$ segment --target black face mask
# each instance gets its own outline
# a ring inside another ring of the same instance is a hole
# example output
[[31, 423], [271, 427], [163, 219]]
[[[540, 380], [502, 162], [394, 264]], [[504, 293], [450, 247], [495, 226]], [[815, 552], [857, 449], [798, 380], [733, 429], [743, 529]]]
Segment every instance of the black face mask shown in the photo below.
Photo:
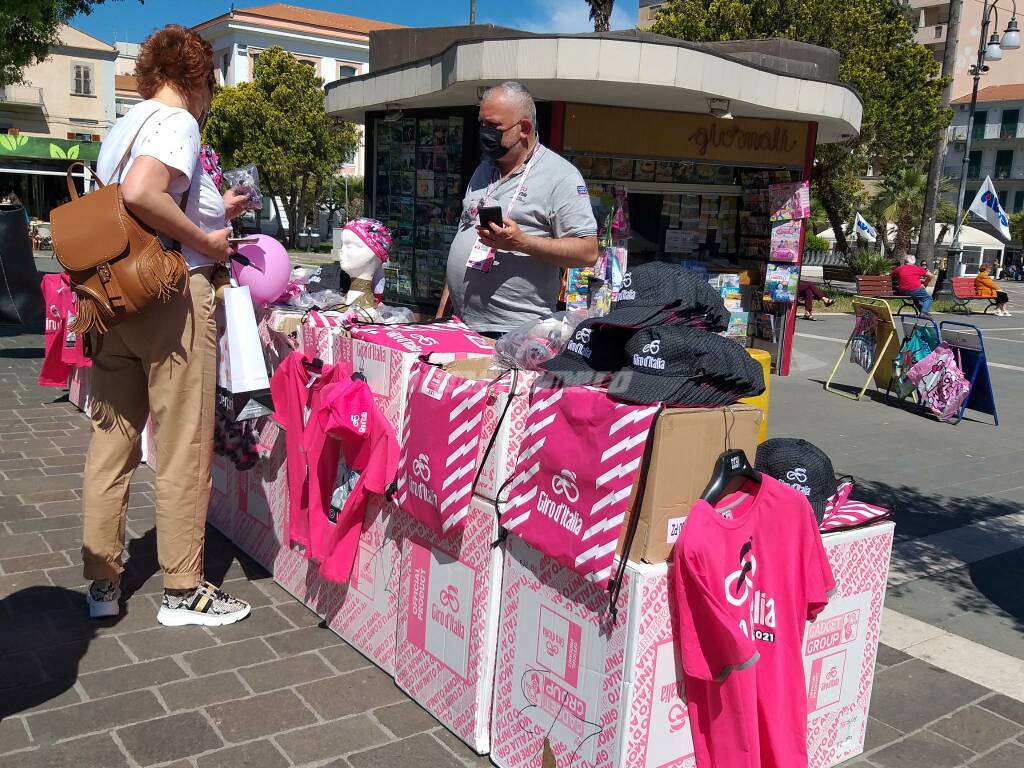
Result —
[[484, 157], [493, 161], [499, 160], [509, 152], [510, 148], [502, 145], [502, 140], [504, 132], [498, 128], [487, 124], [481, 124], [479, 130], [479, 140], [481, 152]]

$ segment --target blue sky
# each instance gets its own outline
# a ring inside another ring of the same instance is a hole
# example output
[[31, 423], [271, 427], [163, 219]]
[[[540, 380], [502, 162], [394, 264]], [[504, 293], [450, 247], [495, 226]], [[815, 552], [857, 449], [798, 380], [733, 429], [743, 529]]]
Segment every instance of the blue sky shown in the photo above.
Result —
[[[141, 42], [150, 31], [167, 23], [192, 25], [227, 12], [232, 3], [219, 0], [147, 0], [142, 5], [136, 0], [107, 0], [89, 15], [78, 15], [72, 25], [107, 42], [122, 41]], [[477, 0], [477, 22], [499, 24], [524, 29], [554, 32], [583, 32], [593, 30], [588, 17], [589, 8], [585, 0]], [[468, 21], [469, 0], [391, 0], [385, 4], [377, 0], [295, 0], [292, 4], [414, 26], [432, 26], [464, 23]], [[612, 22], [613, 30], [635, 26], [637, 14], [637, 0], [619, 0]], [[234, 4], [239, 8], [261, 5], [259, 0], [243, 0]]]

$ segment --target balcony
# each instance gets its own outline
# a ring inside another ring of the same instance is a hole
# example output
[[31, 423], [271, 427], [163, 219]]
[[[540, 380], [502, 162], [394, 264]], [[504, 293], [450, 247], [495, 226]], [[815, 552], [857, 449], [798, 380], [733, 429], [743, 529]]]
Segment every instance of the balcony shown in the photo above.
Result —
[[936, 24], [934, 25], [922, 26], [915, 32], [915, 41], [919, 44], [927, 46], [934, 45], [945, 45], [947, 34], [947, 24]]
[[42, 91], [41, 87], [21, 85], [7, 85], [0, 88], [0, 103], [7, 109], [37, 110], [41, 111], [44, 107]]
[[923, 9], [935, 7], [943, 7], [949, 5], [949, 0], [909, 0], [909, 7], [913, 9]]
[[947, 129], [947, 141], [953, 142], [954, 141], [966, 141], [968, 132], [967, 130], [967, 126], [961, 126], [949, 126]]

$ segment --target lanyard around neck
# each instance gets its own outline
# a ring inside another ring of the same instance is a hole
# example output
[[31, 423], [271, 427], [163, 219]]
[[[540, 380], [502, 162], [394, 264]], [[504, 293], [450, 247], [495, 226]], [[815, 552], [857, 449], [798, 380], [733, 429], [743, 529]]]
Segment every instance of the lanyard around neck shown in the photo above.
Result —
[[[508, 210], [505, 215], [510, 213], [524, 186], [531, 170], [537, 160], [543, 152], [543, 146], [538, 143], [531, 152], [525, 164], [522, 168], [520, 179], [512, 198]], [[501, 182], [501, 177], [489, 184], [483, 198], [484, 205], [486, 205], [490, 199], [496, 186]]]

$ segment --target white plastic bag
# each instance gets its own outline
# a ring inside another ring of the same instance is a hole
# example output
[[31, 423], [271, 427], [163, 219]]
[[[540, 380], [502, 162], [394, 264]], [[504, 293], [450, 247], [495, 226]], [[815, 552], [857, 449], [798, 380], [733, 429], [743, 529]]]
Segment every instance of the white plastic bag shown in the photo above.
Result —
[[267, 368], [248, 286], [229, 287], [224, 290], [223, 304], [225, 319], [224, 331], [219, 343], [218, 379], [217, 386], [218, 403], [231, 420], [240, 421], [256, 418], [273, 413]]

